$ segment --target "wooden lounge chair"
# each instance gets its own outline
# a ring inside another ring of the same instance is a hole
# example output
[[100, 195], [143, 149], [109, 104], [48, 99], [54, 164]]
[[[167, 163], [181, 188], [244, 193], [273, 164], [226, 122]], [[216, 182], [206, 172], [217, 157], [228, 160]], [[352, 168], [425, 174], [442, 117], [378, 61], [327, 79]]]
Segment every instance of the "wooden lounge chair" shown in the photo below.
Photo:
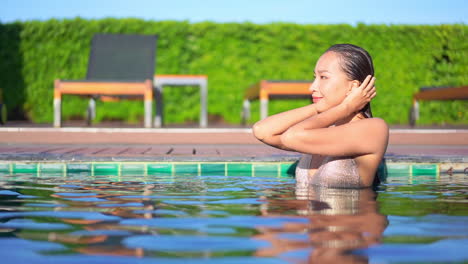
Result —
[[145, 119], [144, 123], [145, 127], [151, 127], [152, 121], [153, 81], [153, 77], [155, 70], [155, 55], [157, 35], [135, 35], [113, 34], [98, 34], [93, 37], [89, 59], [87, 75], [85, 80], [56, 80], [54, 90], [54, 127], [61, 127], [61, 98], [62, 94], [68, 94], [83, 95], [91, 97], [87, 117], [89, 124], [94, 116], [95, 110], [95, 106], [94, 99], [98, 98], [103, 100], [110, 99], [118, 99], [123, 97], [127, 99], [144, 99]]
[[242, 116], [242, 123], [244, 124], [250, 117], [250, 101], [260, 99], [260, 119], [265, 119], [268, 115], [268, 101], [271, 99], [286, 99], [307, 98], [311, 98], [311, 92], [309, 89], [313, 81], [280, 80], [263, 80], [253, 85], [247, 89], [244, 96]]
[[428, 101], [429, 100], [468, 100], [468, 86], [462, 86], [460, 87], [422, 87], [419, 92], [413, 95], [413, 103], [412, 107], [410, 111], [410, 125], [414, 126], [416, 122], [419, 118], [419, 101], [424, 100]]

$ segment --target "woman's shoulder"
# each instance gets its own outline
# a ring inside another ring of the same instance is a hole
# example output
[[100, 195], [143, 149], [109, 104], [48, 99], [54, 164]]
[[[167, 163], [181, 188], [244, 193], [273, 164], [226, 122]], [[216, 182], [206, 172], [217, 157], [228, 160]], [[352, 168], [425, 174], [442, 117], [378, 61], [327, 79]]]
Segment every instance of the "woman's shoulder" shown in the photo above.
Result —
[[353, 122], [357, 125], [359, 125], [367, 128], [368, 129], [375, 130], [379, 130], [383, 132], [387, 131], [386, 132], [388, 133], [389, 128], [387, 123], [381, 118], [375, 117], [371, 117], [373, 118], [367, 118], [357, 121], [359, 122]]
[[358, 121], [347, 123], [352, 126], [350, 126], [350, 130], [360, 134], [363, 138], [377, 140], [379, 141], [382, 140], [382, 142], [388, 140], [389, 134], [389, 128], [386, 122], [382, 119], [373, 117], [374, 118], [368, 118], [362, 119]]
[[387, 134], [389, 133], [389, 127], [387, 123], [381, 118], [376, 117], [374, 118], [370, 118], [368, 119], [370, 123], [374, 126], [375, 129], [378, 129]]

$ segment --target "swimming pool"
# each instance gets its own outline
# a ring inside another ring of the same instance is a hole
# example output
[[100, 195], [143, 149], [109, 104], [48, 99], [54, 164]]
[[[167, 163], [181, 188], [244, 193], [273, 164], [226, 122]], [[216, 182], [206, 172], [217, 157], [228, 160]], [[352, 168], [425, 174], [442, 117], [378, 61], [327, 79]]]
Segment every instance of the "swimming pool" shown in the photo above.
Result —
[[310, 261], [316, 263], [434, 263], [440, 262], [466, 263], [468, 259], [466, 248], [468, 244], [468, 205], [467, 192], [468, 178], [467, 174], [411, 173], [393, 171], [377, 189], [331, 189], [297, 186], [293, 178], [266, 170], [259, 173], [188, 173], [181, 168], [170, 172], [106, 174], [106, 170], [56, 172], [43, 167], [40, 173], [25, 165], [10, 173], [4, 172], [0, 176], [0, 253], [4, 263], [125, 263], [298, 263]]

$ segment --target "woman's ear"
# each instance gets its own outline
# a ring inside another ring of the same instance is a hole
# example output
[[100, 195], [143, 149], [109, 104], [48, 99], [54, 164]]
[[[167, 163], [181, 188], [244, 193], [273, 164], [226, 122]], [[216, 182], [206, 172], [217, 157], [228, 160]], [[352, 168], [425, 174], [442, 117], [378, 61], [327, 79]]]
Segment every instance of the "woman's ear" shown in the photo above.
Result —
[[352, 90], [353, 89], [359, 87], [360, 83], [358, 80], [354, 80], [350, 82], [350, 85], [346, 94], [347, 96]]

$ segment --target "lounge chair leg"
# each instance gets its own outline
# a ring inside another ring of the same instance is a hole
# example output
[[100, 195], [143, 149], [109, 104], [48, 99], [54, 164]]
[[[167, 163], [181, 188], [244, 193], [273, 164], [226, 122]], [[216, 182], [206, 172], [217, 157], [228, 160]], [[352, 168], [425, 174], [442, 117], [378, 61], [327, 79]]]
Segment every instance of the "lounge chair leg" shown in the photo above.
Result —
[[266, 118], [268, 115], [268, 100], [266, 99], [260, 99], [260, 116], [261, 120]]
[[54, 98], [54, 127], [61, 127], [61, 98]]
[[156, 112], [154, 120], [154, 126], [160, 128], [158, 127], [162, 127], [163, 123], [163, 87], [161, 86], [155, 86], [155, 96]]
[[150, 100], [146, 100], [144, 101], [145, 115], [145, 119], [144, 124], [145, 122], [145, 128], [151, 128], [152, 126], [152, 101]]
[[92, 122], [95, 118], [96, 114], [96, 106], [94, 98], [91, 98], [89, 101], [89, 102], [87, 110], [87, 117], [86, 115], [87, 125], [90, 126], [91, 126]]
[[249, 120], [250, 118], [250, 113], [251, 115], [250, 108], [250, 101], [246, 99], [243, 102], [242, 119], [242, 125], [246, 125], [248, 119]]
[[145, 81], [146, 86], [146, 90], [144, 94], [144, 113], [145, 111], [144, 124], [145, 128], [151, 128], [152, 126], [152, 104], [154, 97], [153, 86], [152, 81], [148, 79], [148, 80]]
[[207, 127], [208, 123], [207, 112], [207, 93], [208, 95], [207, 87], [207, 83], [205, 79], [201, 85], [200, 90], [201, 95], [200, 98], [201, 113], [200, 114], [200, 127]]
[[416, 122], [419, 118], [419, 105], [418, 101], [414, 100], [413, 103], [412, 107], [410, 111], [410, 124], [411, 126], [415, 126]]

